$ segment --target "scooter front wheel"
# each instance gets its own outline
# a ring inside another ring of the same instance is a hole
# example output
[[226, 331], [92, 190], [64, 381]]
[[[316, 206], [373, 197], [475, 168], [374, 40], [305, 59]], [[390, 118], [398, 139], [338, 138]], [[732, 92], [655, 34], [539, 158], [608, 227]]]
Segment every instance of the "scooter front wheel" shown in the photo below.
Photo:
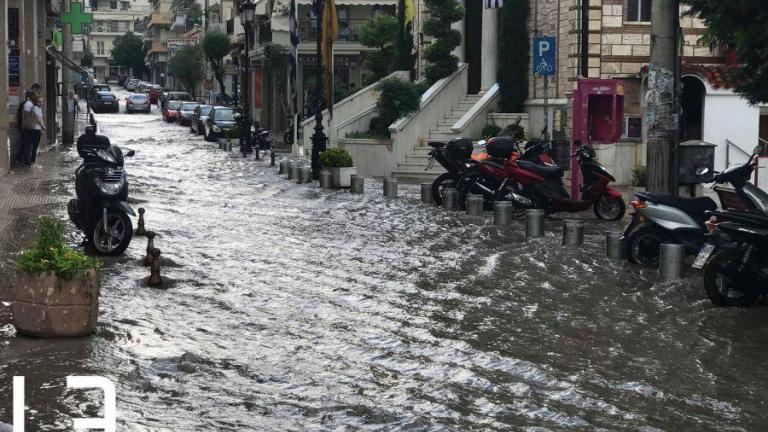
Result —
[[437, 177], [432, 184], [432, 190], [434, 202], [439, 206], [443, 205], [442, 204], [442, 190], [446, 188], [456, 188], [458, 181], [458, 176], [452, 173], [446, 172]]
[[109, 208], [107, 211], [106, 219], [107, 223], [106, 228], [104, 224], [104, 217], [99, 215], [93, 229], [89, 230], [88, 239], [90, 243], [98, 254], [110, 256], [116, 256], [123, 253], [130, 243], [133, 233], [132, 223], [130, 217], [122, 211]]
[[602, 195], [594, 204], [593, 209], [596, 217], [603, 220], [612, 221], [620, 220], [624, 216], [626, 209], [626, 205], [621, 197], [610, 197], [606, 195]]

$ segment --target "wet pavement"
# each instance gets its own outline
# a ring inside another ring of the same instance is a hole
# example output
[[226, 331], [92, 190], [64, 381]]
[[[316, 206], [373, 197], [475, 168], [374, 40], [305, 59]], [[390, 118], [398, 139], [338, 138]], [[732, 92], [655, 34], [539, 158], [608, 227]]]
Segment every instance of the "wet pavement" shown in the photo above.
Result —
[[145, 239], [136, 238], [123, 258], [108, 261], [104, 272], [98, 333], [89, 339], [46, 341], [0, 336], [0, 420], [10, 421], [11, 375], [27, 376], [28, 430], [71, 430], [69, 416], [97, 415], [99, 395], [63, 391], [64, 375], [100, 374], [117, 382], [119, 431], [384, 430], [734, 430], [767, 430], [766, 400], [768, 375], [761, 362], [768, 352], [768, 316], [764, 307], [719, 310], [711, 307], [695, 273], [683, 283], [658, 284], [655, 272], [604, 260], [602, 230], [621, 228], [617, 224], [589, 223], [585, 246], [574, 249], [559, 246], [558, 221], [549, 221], [549, 237], [524, 243], [522, 224], [503, 231], [487, 224], [491, 218], [475, 219], [418, 204], [417, 187], [402, 188], [403, 198], [383, 199], [380, 182], [368, 179], [364, 196], [288, 182], [264, 161], [243, 160], [237, 153], [227, 154], [180, 126], [166, 124], [154, 114], [98, 115], [100, 129], [117, 144], [138, 154], [126, 162], [135, 205], [147, 208], [147, 228], [157, 232], [156, 246], [163, 250], [163, 275], [172, 281], [168, 290], [149, 289], [141, 285], [149, 270], [137, 264], [144, 255]]

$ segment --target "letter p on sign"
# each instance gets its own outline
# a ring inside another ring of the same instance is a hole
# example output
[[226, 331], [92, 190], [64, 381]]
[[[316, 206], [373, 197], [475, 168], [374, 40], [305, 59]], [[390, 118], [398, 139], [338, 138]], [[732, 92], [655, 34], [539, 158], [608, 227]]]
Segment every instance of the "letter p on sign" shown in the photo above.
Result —
[[107, 378], [95, 376], [67, 376], [67, 387], [72, 388], [99, 388], [103, 390], [104, 394], [104, 418], [79, 418], [73, 419], [73, 426], [74, 430], [82, 430], [99, 429], [105, 432], [116, 432], [116, 392], [113, 383]]

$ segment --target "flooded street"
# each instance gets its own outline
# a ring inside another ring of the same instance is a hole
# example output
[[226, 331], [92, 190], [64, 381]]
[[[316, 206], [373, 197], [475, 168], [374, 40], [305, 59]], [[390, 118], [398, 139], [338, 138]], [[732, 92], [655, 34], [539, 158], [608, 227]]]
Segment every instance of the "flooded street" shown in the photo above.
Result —
[[110, 378], [117, 386], [118, 430], [188, 432], [286, 430], [667, 430], [768, 431], [768, 370], [762, 365], [768, 353], [768, 312], [763, 305], [749, 309], [714, 309], [706, 298], [698, 274], [681, 283], [657, 284], [656, 272], [604, 260], [602, 231], [622, 226], [590, 223], [583, 248], [560, 247], [559, 222], [550, 222], [547, 238], [524, 243], [522, 224], [501, 231], [484, 221], [420, 205], [417, 187], [401, 187], [401, 199], [383, 199], [379, 180], [368, 179], [364, 197], [286, 181], [267, 162], [225, 153], [183, 127], [164, 123], [154, 107], [152, 114], [98, 114], [100, 132], [124, 149], [136, 149], [136, 156], [126, 161], [134, 207], [146, 207], [147, 229], [157, 232], [155, 245], [162, 250], [163, 274], [172, 284], [166, 291], [142, 286], [150, 271], [139, 264], [145, 253], [146, 238], [135, 238], [123, 258], [108, 260], [102, 273], [101, 313], [97, 333], [88, 339], [45, 341], [0, 334], [0, 421], [11, 421], [11, 376], [26, 375], [27, 431], [71, 430], [71, 417], [99, 415], [100, 396], [63, 390], [66, 375], [100, 375]]

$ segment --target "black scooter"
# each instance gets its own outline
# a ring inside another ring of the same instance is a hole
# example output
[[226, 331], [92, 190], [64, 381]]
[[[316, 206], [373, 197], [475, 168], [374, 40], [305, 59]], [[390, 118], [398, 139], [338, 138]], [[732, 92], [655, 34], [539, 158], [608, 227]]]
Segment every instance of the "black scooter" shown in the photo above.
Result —
[[748, 181], [755, 168], [756, 157], [761, 153], [762, 147], [758, 146], [748, 161], [743, 165], [732, 167], [715, 176], [715, 183], [731, 183], [746, 206], [746, 210], [734, 210], [712, 211], [705, 213], [712, 218], [708, 223], [712, 233], [706, 236], [707, 243], [703, 247], [694, 264], [695, 268], [703, 268], [705, 291], [712, 302], [719, 306], [748, 306], [761, 294], [768, 294], [768, 194]]
[[[77, 198], [69, 201], [68, 210], [70, 219], [86, 236], [87, 243], [99, 254], [113, 256], [122, 254], [130, 243], [134, 230], [129, 216], [135, 216], [135, 212], [127, 202], [128, 196], [128, 187], [127, 174], [123, 168], [124, 156], [120, 148], [111, 144], [106, 136], [96, 134], [95, 126], [88, 126], [85, 133], [78, 138], [77, 145], [78, 154], [83, 158], [83, 163], [76, 169], [75, 178]], [[132, 149], [124, 157], [132, 157], [135, 153]]]

